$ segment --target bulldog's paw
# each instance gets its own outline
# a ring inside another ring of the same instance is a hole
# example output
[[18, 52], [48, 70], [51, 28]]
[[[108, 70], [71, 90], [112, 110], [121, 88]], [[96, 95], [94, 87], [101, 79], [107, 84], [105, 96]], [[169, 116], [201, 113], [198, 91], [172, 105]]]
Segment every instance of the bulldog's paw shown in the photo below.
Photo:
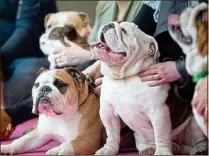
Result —
[[11, 155], [16, 154], [16, 149], [11, 145], [1, 145], [1, 154], [4, 155], [9, 155], [7, 154]]
[[71, 143], [64, 143], [59, 146], [51, 149], [47, 151], [45, 155], [74, 155], [74, 151], [72, 146]]
[[208, 142], [207, 141], [203, 141], [199, 143], [197, 145], [191, 149], [190, 154], [191, 155], [208, 155]]
[[118, 150], [107, 146], [104, 146], [104, 147], [98, 150], [95, 154], [96, 155], [116, 155], [118, 152]]
[[168, 148], [156, 148], [156, 150], [154, 154], [155, 155], [173, 155], [170, 149]]
[[155, 148], [149, 147], [151, 148], [148, 148], [144, 150], [139, 152], [139, 155], [143, 156], [146, 155], [154, 155], [155, 151]]

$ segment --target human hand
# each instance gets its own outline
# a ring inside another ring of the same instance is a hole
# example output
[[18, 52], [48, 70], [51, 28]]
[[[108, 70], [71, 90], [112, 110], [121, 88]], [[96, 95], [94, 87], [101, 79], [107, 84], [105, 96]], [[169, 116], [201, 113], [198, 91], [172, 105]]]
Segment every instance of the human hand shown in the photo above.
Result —
[[94, 92], [94, 93], [98, 95], [100, 95], [101, 91], [101, 88], [103, 77], [101, 77], [95, 80], [96, 89], [95, 87]]
[[70, 46], [57, 50], [53, 52], [54, 58], [55, 59], [58, 66], [59, 67], [69, 66], [73, 66], [83, 62], [87, 60], [91, 59], [91, 52], [86, 50], [82, 48], [76, 44], [72, 42], [66, 38], [65, 37], [65, 42]]
[[208, 99], [207, 92], [207, 77], [209, 76], [207, 76], [205, 77], [197, 83], [196, 87], [195, 88], [195, 93], [192, 101], [192, 105], [201, 116], [205, 116], [206, 118], [207, 114], [207, 99], [208, 101], [207, 97]]
[[100, 71], [100, 67], [101, 63], [99, 59], [98, 61], [97, 61], [93, 64], [87, 68], [82, 72], [85, 74], [87, 74], [95, 80], [103, 76]]
[[160, 85], [171, 82], [178, 80], [181, 76], [178, 72], [176, 68], [176, 63], [173, 61], [167, 61], [169, 62], [165, 62], [157, 64], [152, 65], [146, 69], [145, 69], [139, 73], [139, 77], [141, 78], [142, 82], [149, 81], [156, 81], [154, 82], [149, 84], [150, 87], [154, 87]]

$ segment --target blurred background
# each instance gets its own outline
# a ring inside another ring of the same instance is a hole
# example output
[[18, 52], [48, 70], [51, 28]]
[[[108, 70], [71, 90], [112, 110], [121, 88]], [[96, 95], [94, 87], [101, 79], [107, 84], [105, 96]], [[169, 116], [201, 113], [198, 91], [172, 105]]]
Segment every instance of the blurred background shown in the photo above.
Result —
[[94, 0], [95, 1], [79, 1], [63, 0], [57, 0], [57, 3], [58, 11], [79, 11], [86, 12], [89, 16], [91, 20], [91, 25], [95, 24], [94, 23], [96, 7], [98, 1]]

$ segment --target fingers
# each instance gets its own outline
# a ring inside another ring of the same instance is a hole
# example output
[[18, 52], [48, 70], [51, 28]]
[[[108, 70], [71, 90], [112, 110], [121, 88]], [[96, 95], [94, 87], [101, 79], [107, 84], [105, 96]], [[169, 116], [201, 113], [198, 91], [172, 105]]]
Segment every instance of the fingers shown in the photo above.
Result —
[[100, 95], [101, 91], [101, 85], [100, 85], [94, 89], [94, 93], [98, 95]]
[[154, 64], [150, 66], [149, 67], [144, 69], [141, 71], [140, 72], [140, 73], [144, 73], [144, 72], [149, 70], [152, 69], [156, 69], [162, 64], [160, 63], [158, 64]]
[[150, 69], [143, 72], [140, 72], [139, 75], [139, 77], [148, 76], [148, 75], [157, 74], [158, 72], [158, 70], [156, 69]]
[[159, 80], [160, 79], [160, 75], [158, 74], [154, 74], [156, 75], [150, 75], [142, 77], [141, 78], [142, 83], [143, 82], [148, 81], [152, 81]]
[[150, 87], [153, 87], [161, 85], [167, 83], [165, 79], [161, 79], [157, 81], [149, 84]]
[[63, 67], [68, 66], [68, 63], [64, 62], [59, 62], [61, 63], [57, 63], [59, 67]]
[[95, 85], [98, 86], [102, 84], [103, 77], [99, 78], [95, 80]]

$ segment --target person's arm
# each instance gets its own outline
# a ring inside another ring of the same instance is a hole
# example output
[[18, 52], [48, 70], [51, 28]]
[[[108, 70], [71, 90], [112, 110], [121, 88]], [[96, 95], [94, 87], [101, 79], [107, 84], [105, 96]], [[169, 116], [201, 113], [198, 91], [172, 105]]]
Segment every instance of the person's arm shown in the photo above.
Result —
[[[10, 62], [16, 58], [21, 57], [35, 56], [39, 56], [43, 54], [39, 51], [39, 38], [41, 34], [44, 30], [43, 22], [46, 14], [52, 12], [56, 12], [56, 4], [54, 0], [47, 1], [39, 0], [20, 0], [17, 15], [16, 23], [16, 27], [14, 32], [8, 40], [2, 45], [0, 53], [1, 54], [3, 58], [5, 63], [9, 63]], [[49, 8], [49, 5], [51, 9], [47, 9]]]

